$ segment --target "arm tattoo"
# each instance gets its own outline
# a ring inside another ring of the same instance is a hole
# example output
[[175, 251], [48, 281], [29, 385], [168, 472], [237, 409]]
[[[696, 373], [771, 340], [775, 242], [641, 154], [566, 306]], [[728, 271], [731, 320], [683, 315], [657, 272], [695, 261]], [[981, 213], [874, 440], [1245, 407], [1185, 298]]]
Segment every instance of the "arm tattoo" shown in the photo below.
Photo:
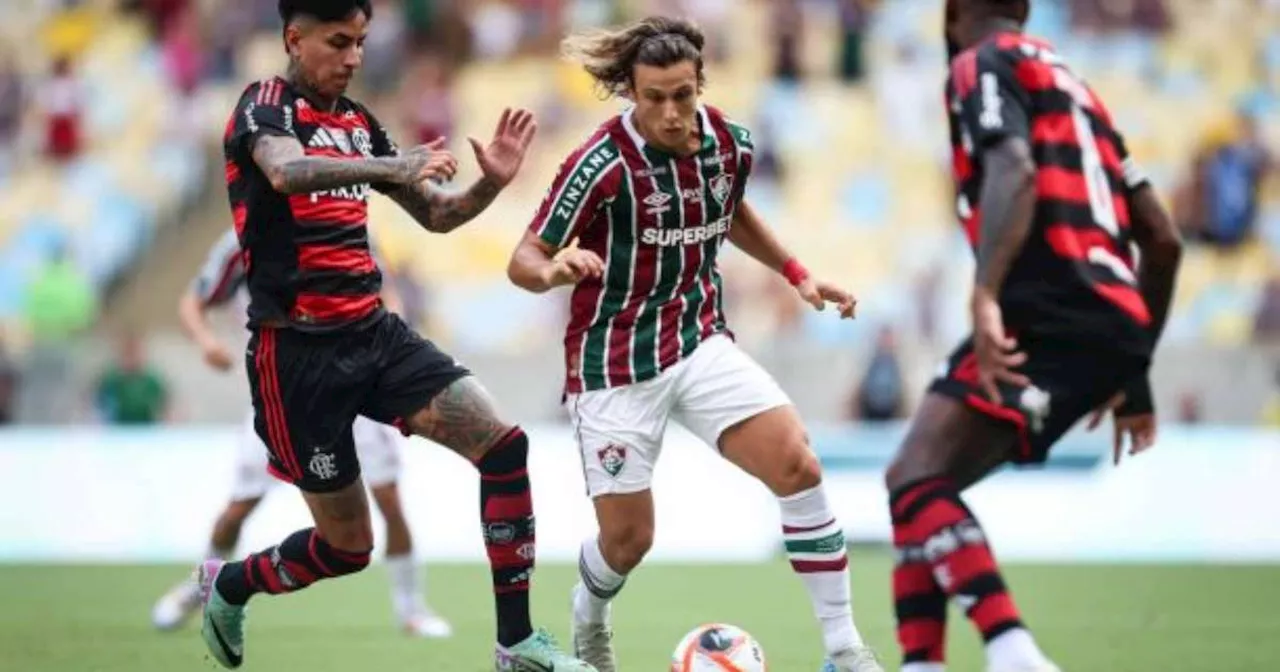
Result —
[[510, 430], [511, 426], [498, 420], [493, 402], [484, 388], [472, 377], [465, 377], [453, 383], [435, 397], [428, 406], [409, 419], [409, 427], [414, 433], [444, 446], [473, 461], [480, 457]]
[[1030, 232], [1035, 209], [1035, 170], [1026, 141], [1012, 136], [986, 152], [984, 158], [984, 179], [980, 198], [981, 217], [976, 281], [979, 285], [997, 296], [1005, 277], [1022, 248]]
[[437, 233], [448, 233], [468, 222], [489, 206], [496, 198], [501, 189], [483, 177], [462, 193], [446, 193], [427, 183], [402, 187], [388, 195], [403, 208], [426, 230]]
[[396, 175], [400, 163], [394, 158], [379, 158], [352, 160], [305, 156], [301, 143], [295, 139], [282, 136], [264, 136], [254, 144], [253, 158], [277, 191], [288, 194], [313, 192], [374, 182], [392, 181]]

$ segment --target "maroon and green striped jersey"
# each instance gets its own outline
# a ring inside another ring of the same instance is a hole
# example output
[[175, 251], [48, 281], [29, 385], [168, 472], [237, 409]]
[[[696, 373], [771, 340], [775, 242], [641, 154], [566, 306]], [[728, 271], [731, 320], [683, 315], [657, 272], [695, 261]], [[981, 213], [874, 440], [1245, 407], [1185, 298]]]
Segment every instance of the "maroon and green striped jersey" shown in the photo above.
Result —
[[580, 248], [596, 252], [606, 265], [602, 278], [581, 281], [572, 292], [570, 317], [565, 336], [566, 392], [571, 393], [628, 385], [650, 379], [690, 355], [707, 337], [727, 331], [722, 305], [722, 281], [717, 265], [718, 251], [726, 239], [752, 167], [753, 147], [749, 131], [727, 119], [721, 111], [704, 105], [698, 110], [703, 140], [699, 152], [683, 158], [650, 145], [637, 132], [629, 110], [603, 124], [563, 162], [529, 229], [557, 250], [576, 240]]

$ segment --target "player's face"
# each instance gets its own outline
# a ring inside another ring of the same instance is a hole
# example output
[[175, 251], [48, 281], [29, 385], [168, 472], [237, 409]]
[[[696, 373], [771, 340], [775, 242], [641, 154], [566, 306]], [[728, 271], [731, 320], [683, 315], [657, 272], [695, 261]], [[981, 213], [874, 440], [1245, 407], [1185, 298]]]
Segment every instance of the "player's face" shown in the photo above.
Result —
[[697, 109], [699, 92], [696, 65], [691, 61], [686, 60], [667, 67], [661, 67], [639, 64], [634, 67], [632, 97], [635, 103], [634, 117], [640, 134], [650, 143], [673, 152], [683, 154], [698, 146]]
[[368, 19], [362, 11], [356, 10], [344, 21], [326, 22], [304, 20], [291, 25], [286, 34], [288, 47], [307, 83], [323, 96], [335, 98], [343, 94], [362, 63], [364, 42], [368, 31]]

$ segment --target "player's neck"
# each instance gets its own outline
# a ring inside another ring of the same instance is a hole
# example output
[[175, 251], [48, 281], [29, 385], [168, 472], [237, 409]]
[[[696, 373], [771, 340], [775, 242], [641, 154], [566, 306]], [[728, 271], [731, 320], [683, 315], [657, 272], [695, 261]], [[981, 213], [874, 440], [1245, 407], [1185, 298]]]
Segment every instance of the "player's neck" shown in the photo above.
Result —
[[302, 75], [295, 62], [290, 61], [285, 77], [286, 81], [308, 100], [314, 108], [321, 111], [330, 112], [336, 109], [338, 100], [318, 93], [315, 87], [311, 86]]

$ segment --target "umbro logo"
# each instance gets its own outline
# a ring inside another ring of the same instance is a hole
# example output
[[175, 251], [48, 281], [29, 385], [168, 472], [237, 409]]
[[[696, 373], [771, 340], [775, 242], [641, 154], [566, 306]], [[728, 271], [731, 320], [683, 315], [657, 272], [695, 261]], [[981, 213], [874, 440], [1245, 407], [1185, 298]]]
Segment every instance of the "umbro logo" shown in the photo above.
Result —
[[646, 208], [646, 213], [650, 215], [658, 215], [666, 212], [671, 209], [668, 203], [673, 197], [665, 192], [656, 192], [643, 199], [643, 202], [650, 207]]

